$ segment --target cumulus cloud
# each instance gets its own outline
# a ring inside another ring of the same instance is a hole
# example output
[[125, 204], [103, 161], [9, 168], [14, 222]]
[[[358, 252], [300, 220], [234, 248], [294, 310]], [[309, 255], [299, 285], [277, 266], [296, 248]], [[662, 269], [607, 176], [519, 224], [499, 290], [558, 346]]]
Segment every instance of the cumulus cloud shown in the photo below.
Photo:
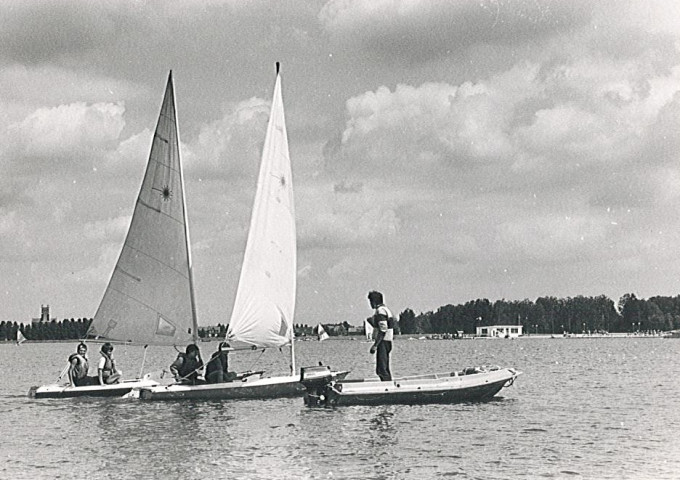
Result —
[[251, 98], [232, 107], [219, 119], [203, 126], [195, 141], [187, 144], [187, 156], [190, 160], [188, 169], [199, 176], [226, 177], [242, 177], [246, 171], [251, 175], [256, 173], [252, 167], [258, 163], [270, 108], [269, 102], [256, 98]]
[[[487, 175], [490, 163], [523, 183], [525, 172], [538, 169], [543, 176], [549, 167], [557, 176], [562, 171], [594, 162], [620, 165], [630, 161], [631, 155], [642, 147], [644, 134], [655, 122], [662, 108], [670, 103], [680, 86], [677, 70], [656, 72], [646, 68], [633, 68], [629, 62], [613, 63], [603, 68], [607, 73], [597, 73], [593, 59], [540, 69], [535, 64], [519, 64], [508, 71], [477, 82], [458, 85], [425, 83], [419, 86], [398, 85], [392, 92], [385, 86], [347, 100], [347, 122], [341, 136], [326, 149], [328, 170], [341, 179], [345, 175], [371, 175], [386, 178], [407, 175], [408, 181], [431, 182], [433, 178], [451, 181], [474, 174]], [[553, 187], [553, 179], [548, 175], [532, 179], [537, 182], [546, 181]]]
[[40, 108], [22, 120], [9, 126], [5, 137], [13, 139], [7, 146], [11, 155], [39, 158], [59, 159], [66, 157], [76, 157], [99, 150], [104, 150], [113, 148], [125, 124], [123, 117], [125, 109], [122, 104], [100, 103], [89, 105], [82, 102], [48, 108]]

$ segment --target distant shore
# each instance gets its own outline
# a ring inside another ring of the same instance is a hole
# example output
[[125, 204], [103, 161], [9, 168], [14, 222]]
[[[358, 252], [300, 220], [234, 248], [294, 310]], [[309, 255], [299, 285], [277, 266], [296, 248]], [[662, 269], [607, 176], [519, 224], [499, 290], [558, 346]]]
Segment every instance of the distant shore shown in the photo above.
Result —
[[[459, 338], [443, 338], [435, 334], [423, 335], [410, 334], [402, 335], [396, 335], [397, 339], [407, 340], [411, 339], [416, 340], [513, 340], [536, 339], [580, 339], [629, 338], [633, 339], [646, 338], [663, 338], [667, 332], [660, 332], [657, 334], [633, 333], [584, 334], [570, 334], [566, 335], [554, 334], [529, 334], [516, 337], [507, 338], [497, 337], [486, 337], [470, 335]], [[27, 340], [22, 343], [78, 343], [82, 340], [73, 339], [68, 340]], [[333, 339], [346, 340], [359, 340], [364, 341], [364, 337], [358, 336], [331, 336], [329, 340]], [[202, 339], [202, 343], [207, 343], [222, 340], [217, 337]], [[16, 341], [10, 340], [1, 340], [0, 344], [16, 344]], [[318, 341], [310, 337], [297, 337], [297, 341], [305, 341], [301, 339], [308, 339], [312, 341]], [[91, 340], [85, 340], [86, 343]]]

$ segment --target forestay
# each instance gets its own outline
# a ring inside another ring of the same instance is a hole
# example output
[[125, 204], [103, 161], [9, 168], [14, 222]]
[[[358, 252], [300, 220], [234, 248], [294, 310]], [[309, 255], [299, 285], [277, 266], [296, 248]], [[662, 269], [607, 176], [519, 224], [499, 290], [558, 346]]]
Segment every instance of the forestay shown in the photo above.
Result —
[[261, 347], [278, 347], [291, 344], [294, 338], [293, 324], [296, 290], [296, 235], [292, 177], [281, 89], [281, 79], [277, 73], [275, 88], [262, 156], [250, 226], [238, 288], [227, 335], [227, 339]]
[[145, 174], [134, 210], [130, 226], [120, 255], [87, 336], [111, 341], [128, 342], [145, 345], [177, 345], [197, 341], [197, 326], [193, 287], [184, 187], [179, 147], [179, 139], [172, 72], [170, 72]]

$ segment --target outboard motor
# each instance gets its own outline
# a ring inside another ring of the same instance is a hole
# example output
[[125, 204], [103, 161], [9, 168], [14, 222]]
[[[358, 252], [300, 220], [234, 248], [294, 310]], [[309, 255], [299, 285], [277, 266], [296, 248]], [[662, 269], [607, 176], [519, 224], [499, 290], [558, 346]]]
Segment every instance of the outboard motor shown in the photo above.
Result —
[[306, 405], [311, 406], [320, 406], [325, 404], [325, 392], [333, 380], [333, 376], [329, 366], [317, 366], [305, 367], [301, 368], [301, 383], [305, 386], [306, 390], [304, 400]]

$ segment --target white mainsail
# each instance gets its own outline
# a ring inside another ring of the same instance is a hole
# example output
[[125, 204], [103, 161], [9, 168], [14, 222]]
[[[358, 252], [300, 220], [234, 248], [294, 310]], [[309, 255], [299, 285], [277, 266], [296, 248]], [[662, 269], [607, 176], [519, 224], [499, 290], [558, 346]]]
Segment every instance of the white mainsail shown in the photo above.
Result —
[[327, 333], [322, 325], [323, 324], [318, 324], [317, 329], [317, 336], [319, 341], [323, 341], [329, 338], [329, 334]]
[[373, 327], [368, 321], [369, 320], [364, 320], [365, 335], [366, 339], [366, 340], [370, 341], [373, 340], [373, 332], [374, 328]]
[[292, 176], [281, 89], [281, 79], [278, 70], [269, 120], [262, 156], [250, 226], [237, 292], [226, 339], [262, 347], [279, 347], [293, 344], [294, 337], [293, 322], [296, 292], [296, 234]]
[[127, 342], [144, 345], [175, 345], [196, 342], [198, 335], [184, 185], [179, 146], [179, 138], [172, 71], [169, 75], [160, 113], [152, 143], [149, 159], [125, 242], [101, 302], [88, 332], [88, 336], [110, 341]]
[[16, 340], [16, 344], [19, 345], [23, 343], [27, 340], [22, 331], [18, 329], [17, 331]]

